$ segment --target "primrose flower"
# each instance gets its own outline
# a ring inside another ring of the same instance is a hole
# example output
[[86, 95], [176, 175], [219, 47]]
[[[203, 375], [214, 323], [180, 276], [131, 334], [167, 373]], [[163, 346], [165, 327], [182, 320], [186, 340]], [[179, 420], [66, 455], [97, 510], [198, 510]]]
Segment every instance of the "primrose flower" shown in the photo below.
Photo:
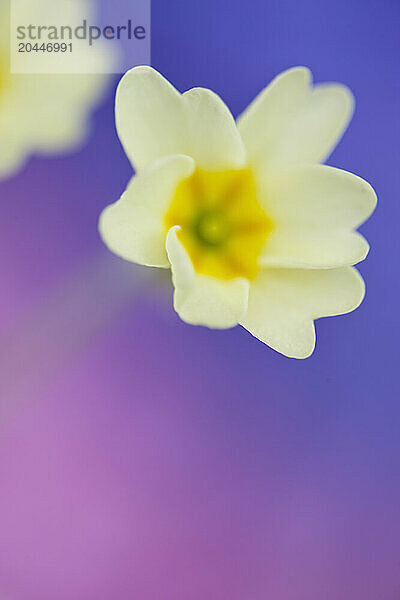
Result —
[[[0, 0], [0, 178], [14, 174], [32, 154], [53, 154], [74, 149], [87, 137], [89, 112], [102, 96], [108, 78], [98, 74], [11, 74], [10, 69], [10, 6], [8, 1]], [[107, 72], [113, 59], [112, 55], [99, 45], [96, 50], [91, 49], [91, 57], [96, 56], [97, 66]], [[28, 4], [34, 14], [46, 14], [51, 8], [57, 10], [54, 0], [37, 0]], [[84, 17], [86, 13], [86, 2], [71, 2], [71, 9], [79, 10]], [[84, 61], [86, 56], [82, 50], [77, 59]]]
[[136, 172], [121, 199], [103, 210], [99, 226], [101, 235], [108, 248], [123, 258], [140, 264], [171, 269], [174, 288], [174, 308], [185, 322], [223, 329], [242, 324], [252, 335], [288, 357], [307, 358], [315, 347], [314, 319], [347, 313], [358, 307], [364, 297], [364, 282], [353, 265], [365, 259], [369, 248], [365, 239], [354, 230], [374, 211], [376, 196], [370, 185], [353, 174], [321, 164], [340, 138], [352, 115], [354, 99], [347, 88], [336, 84], [312, 85], [310, 71], [304, 67], [293, 68], [279, 75], [254, 101], [235, 123], [230, 111], [218, 96], [208, 89], [195, 88], [181, 94], [151, 67], [135, 67], [123, 77], [118, 87], [116, 101], [116, 120], [119, 137]]

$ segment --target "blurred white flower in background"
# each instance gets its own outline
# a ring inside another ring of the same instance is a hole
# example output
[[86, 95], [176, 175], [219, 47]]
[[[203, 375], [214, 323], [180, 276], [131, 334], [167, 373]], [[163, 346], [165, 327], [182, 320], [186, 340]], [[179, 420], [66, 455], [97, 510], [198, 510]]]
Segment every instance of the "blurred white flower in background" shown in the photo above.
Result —
[[[84, 142], [88, 135], [90, 113], [102, 98], [109, 76], [98, 73], [108, 73], [114, 58], [111, 46], [99, 41], [90, 50], [90, 58], [97, 61], [97, 74], [60, 73], [50, 74], [10, 74], [10, 0], [0, 0], [0, 178], [11, 175], [21, 168], [29, 156], [35, 154], [56, 154], [72, 150]], [[34, 11], [37, 23], [38, 16], [48, 14], [57, 9], [57, 0], [32, 0], [28, 10]], [[92, 5], [83, 0], [74, 0], [70, 7], [78, 8], [80, 21], [88, 17], [88, 10]], [[84, 46], [82, 42], [76, 60], [85, 61]], [[60, 20], [65, 17], [61, 15]]]
[[312, 354], [315, 344], [314, 319], [351, 312], [360, 304], [364, 295], [364, 282], [353, 265], [365, 259], [369, 248], [365, 239], [355, 230], [372, 212], [376, 203], [375, 193], [369, 184], [351, 173], [319, 164], [325, 160], [346, 128], [353, 111], [353, 97], [346, 87], [337, 84], [311, 85], [310, 71], [302, 67], [291, 69], [278, 76], [255, 100], [236, 123], [228, 109], [218, 96], [208, 89], [196, 88], [182, 94], [150, 67], [137, 67], [128, 72], [117, 87], [116, 118], [119, 136], [137, 173], [120, 200], [104, 210], [100, 220], [100, 233], [110, 249], [125, 259], [145, 265], [170, 268], [175, 289], [174, 308], [185, 322], [217, 328], [227, 328], [240, 324], [263, 342], [289, 357], [304, 358]]

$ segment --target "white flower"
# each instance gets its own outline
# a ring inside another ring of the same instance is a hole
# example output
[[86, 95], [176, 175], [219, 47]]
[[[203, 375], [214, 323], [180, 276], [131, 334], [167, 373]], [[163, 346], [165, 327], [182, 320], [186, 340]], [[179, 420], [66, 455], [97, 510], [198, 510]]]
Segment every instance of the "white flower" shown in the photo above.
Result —
[[333, 84], [311, 86], [310, 70], [300, 67], [291, 69], [278, 76], [255, 100], [236, 122], [222, 100], [209, 89], [195, 88], [181, 95], [158, 73], [149, 67], [137, 67], [128, 72], [119, 83], [116, 101], [116, 120], [119, 137], [137, 173], [120, 200], [104, 209], [100, 219], [100, 233], [108, 248], [125, 259], [145, 265], [171, 268], [174, 287], [174, 308], [185, 322], [217, 328], [228, 328], [240, 324], [263, 342], [289, 357], [304, 358], [312, 354], [315, 344], [314, 318], [348, 313], [358, 307], [364, 297], [364, 282], [353, 265], [367, 257], [368, 243], [355, 229], [374, 211], [376, 196], [370, 185], [351, 173], [319, 164], [327, 157], [347, 126], [353, 110], [352, 94], [344, 86]]
[[[36, 153], [51, 154], [73, 149], [86, 139], [88, 132], [88, 119], [90, 111], [102, 96], [108, 77], [96, 74], [10, 74], [10, 32], [9, 1], [0, 0], [0, 178], [13, 174], [22, 166], [29, 156]], [[98, 60], [97, 66], [103, 65], [106, 74], [113, 59], [112, 54], [99, 45], [95, 50], [91, 49], [91, 57], [96, 56]], [[55, 0], [40, 0], [40, 15], [50, 6], [54, 7]], [[75, 9], [81, 9], [84, 17], [86, 4], [82, 1], [82, 7], [78, 1], [73, 4]], [[39, 11], [39, 4], [36, 0], [30, 4], [33, 11]], [[80, 52], [78, 59], [85, 60], [84, 52]]]

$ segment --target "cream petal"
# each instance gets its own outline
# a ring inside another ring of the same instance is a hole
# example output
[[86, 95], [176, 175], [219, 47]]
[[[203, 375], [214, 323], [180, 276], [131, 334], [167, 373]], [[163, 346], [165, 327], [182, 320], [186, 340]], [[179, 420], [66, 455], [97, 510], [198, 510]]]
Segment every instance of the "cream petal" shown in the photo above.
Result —
[[248, 300], [249, 282], [242, 278], [227, 281], [196, 273], [185, 249], [176, 235], [180, 228], [177, 226], [170, 229], [167, 236], [166, 248], [171, 265], [173, 281], [175, 289], [174, 296], [174, 308], [183, 321], [195, 325], [203, 325], [211, 328], [222, 329], [233, 327], [243, 318], [246, 313]]
[[[20, 169], [27, 159], [28, 152], [24, 147], [22, 143], [18, 143], [19, 141], [12, 138], [12, 137], [4, 139], [0, 134], [0, 180], [13, 175]], [[0, 132], [1, 134], [1, 123], [0, 125]]]
[[90, 110], [99, 100], [106, 86], [107, 77], [100, 75], [24, 75], [10, 75], [5, 88], [0, 90], [1, 101], [0, 120], [0, 177], [11, 175], [20, 167], [31, 154], [38, 153], [48, 155], [74, 149], [88, 137], [90, 121], [88, 117]]
[[188, 154], [194, 157], [199, 166], [207, 170], [219, 170], [242, 167], [245, 161], [245, 150], [234, 119], [224, 102], [213, 91], [203, 88], [193, 88], [182, 95], [188, 111]]
[[249, 107], [238, 119], [238, 127], [248, 154], [249, 164], [261, 166], [269, 170], [283, 166], [323, 162], [331, 152], [343, 134], [351, 118], [354, 108], [354, 101], [352, 93], [345, 86], [337, 84], [324, 84], [311, 87], [309, 70], [302, 67], [297, 67], [284, 72], [273, 80], [271, 84], [260, 93]]
[[[114, 51], [107, 42], [99, 40], [92, 48], [82, 41], [78, 50], [74, 45], [74, 52], [65, 57], [69, 66], [64, 73], [50, 73], [46, 66], [50, 67], [54, 57], [47, 52], [47, 59], [43, 54], [38, 67], [43, 73], [10, 73], [10, 9], [13, 3], [0, 1], [0, 178], [14, 174], [31, 155], [38, 153], [47, 155], [76, 149], [87, 137], [90, 130], [90, 112], [100, 101], [110, 82], [110, 77], [105, 74], [114, 72]], [[54, 26], [67, 23], [79, 25], [85, 19], [90, 22], [91, 7], [84, 1], [64, 2], [62, 12], [53, 0], [19, 0], [15, 5], [15, 11], [24, 16], [23, 23], [29, 23], [31, 14], [34, 22], [44, 24], [55, 18]], [[75, 72], [78, 63], [85, 66], [82, 73]]]
[[186, 129], [183, 116], [181, 95], [163, 76], [149, 66], [140, 66], [132, 69], [125, 74], [118, 85], [116, 96], [116, 125], [119, 137], [128, 157], [136, 169], [142, 169], [158, 158], [169, 155], [186, 154]]
[[277, 351], [291, 358], [306, 358], [312, 354], [315, 346], [315, 333], [313, 320], [322, 317], [344, 314], [356, 309], [362, 301], [365, 293], [364, 282], [357, 270], [351, 267], [322, 270], [268, 269], [262, 272], [250, 286], [248, 311], [245, 318], [240, 322], [251, 334]]
[[186, 154], [192, 156], [200, 167], [205, 169], [234, 168], [244, 163], [245, 150], [233, 118], [226, 106], [217, 95], [208, 90], [196, 88], [182, 95], [161, 75], [151, 67], [141, 66], [130, 70], [122, 79], [118, 87], [116, 99], [116, 123], [119, 136], [129, 158], [136, 169], [142, 169], [160, 157], [177, 154]]
[[176, 187], [181, 180], [191, 175], [194, 169], [194, 162], [190, 157], [184, 156], [165, 157], [157, 161], [149, 168], [141, 172], [132, 179], [126, 191], [118, 201], [105, 208], [100, 217], [99, 228], [102, 239], [111, 251], [127, 260], [144, 265], [169, 268], [169, 263], [165, 248], [165, 242], [166, 234], [163, 221], [164, 214], [171, 200]]
[[311, 73], [306, 67], [295, 67], [280, 74], [262, 91], [239, 117], [237, 121], [238, 127], [247, 150], [249, 162], [256, 164], [269, 157], [279, 142], [287, 122], [291, 122], [298, 112], [298, 107], [303, 105], [309, 93], [309, 88], [311, 80]]
[[272, 231], [265, 244], [259, 259], [259, 265], [266, 267], [282, 267], [308, 269], [324, 269], [357, 264], [366, 258], [369, 251], [369, 244], [362, 235], [357, 232], [347, 232], [343, 231], [318, 233], [301, 231], [294, 227], [279, 231]]
[[260, 264], [267, 266], [284, 266], [308, 268], [324, 268], [356, 264], [366, 257], [369, 247], [365, 239], [353, 230], [368, 218], [376, 206], [376, 195], [372, 187], [361, 178], [342, 170], [322, 165], [312, 165], [304, 167], [296, 167], [269, 174], [265, 172], [257, 172], [259, 195], [263, 200], [264, 208], [274, 225], [274, 229], [266, 240], [260, 259]]
[[335, 227], [356, 228], [364, 222], [372, 213], [376, 206], [376, 195], [371, 185], [361, 178], [349, 172], [336, 168], [324, 165], [309, 165], [311, 166], [289, 168], [270, 175], [261, 173], [257, 174], [257, 180], [260, 193], [263, 199], [265, 209], [271, 217], [279, 223], [304, 224], [317, 228], [324, 227], [330, 228]]

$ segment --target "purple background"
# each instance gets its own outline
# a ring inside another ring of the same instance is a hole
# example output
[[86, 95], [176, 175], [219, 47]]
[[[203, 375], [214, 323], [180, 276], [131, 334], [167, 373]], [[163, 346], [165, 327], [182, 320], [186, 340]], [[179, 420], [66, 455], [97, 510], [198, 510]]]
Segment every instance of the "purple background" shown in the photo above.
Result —
[[[94, 23], [102, 28], [110, 26], [116, 30], [117, 26], [127, 26], [129, 19], [131, 23], [132, 36], [136, 27], [145, 27], [145, 37], [138, 40], [133, 36], [130, 40], [126, 32], [122, 31], [120, 39], [112, 42], [116, 46], [118, 54], [118, 60], [116, 64], [120, 66], [120, 71], [124, 72], [137, 65], [150, 63], [151, 47], [151, 0], [91, 0], [96, 7], [95, 13]], [[142, 36], [141, 31], [138, 35]]]
[[400, 115], [399, 94], [400, 6], [397, 0], [254, 0], [250, 3], [207, 0], [192, 2], [152, 0], [152, 63], [182, 90], [200, 84], [220, 93], [236, 115], [276, 73], [301, 63], [312, 68], [317, 81], [338, 80], [352, 87], [358, 101], [355, 118], [330, 163], [366, 177], [376, 188], [380, 202], [374, 217], [362, 228], [373, 248], [361, 269], [368, 286], [366, 302], [352, 315], [319, 321], [317, 350], [311, 359], [299, 362], [281, 357], [238, 328], [223, 333], [187, 326], [172, 312], [170, 286], [158, 283], [158, 275], [124, 263], [108, 253], [99, 239], [95, 226], [100, 209], [118, 197], [132, 174], [115, 134], [113, 122], [113, 89], [94, 117], [93, 133], [87, 145], [72, 157], [31, 160], [23, 172], [0, 185], [1, 348], [0, 493], [0, 592], [6, 600], [267, 600], [396, 600], [400, 597], [399, 346], [399, 159]]

